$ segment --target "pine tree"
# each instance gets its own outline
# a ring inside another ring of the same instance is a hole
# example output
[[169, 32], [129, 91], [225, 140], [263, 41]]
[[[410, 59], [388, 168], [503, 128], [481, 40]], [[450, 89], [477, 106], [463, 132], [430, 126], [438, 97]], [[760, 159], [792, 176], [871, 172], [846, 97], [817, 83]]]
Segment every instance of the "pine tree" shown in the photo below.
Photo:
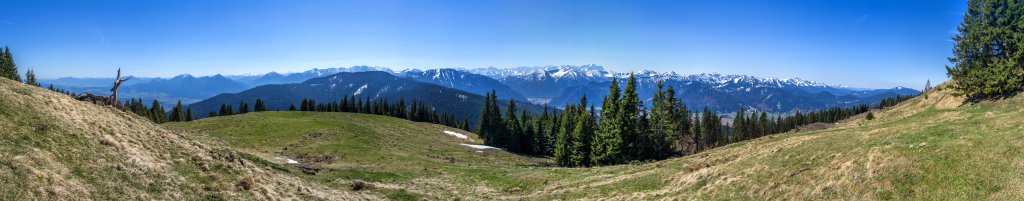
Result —
[[505, 130], [508, 136], [503, 146], [514, 152], [520, 152], [524, 150], [524, 148], [520, 146], [519, 140], [520, 140], [525, 136], [522, 136], [523, 130], [518, 119], [516, 113], [519, 111], [516, 109], [515, 100], [509, 100], [507, 105], [505, 114], [504, 119]]
[[152, 118], [153, 122], [158, 123], [158, 124], [167, 122], [167, 115], [165, 111], [160, 105], [158, 101], [154, 100], [151, 106], [150, 113], [152, 114]]
[[[491, 133], [495, 122], [492, 122], [492, 115], [491, 107], [492, 103], [490, 97], [492, 93], [488, 92], [485, 97], [484, 107], [481, 110], [481, 114], [477, 131], [476, 131], [480, 137], [484, 139], [485, 143], [491, 140]], [[417, 109], [417, 113], [416, 118], [419, 122], [423, 119], [419, 109]]]
[[233, 115], [234, 113], [234, 112], [231, 106], [226, 104], [223, 104], [222, 102], [219, 113], [217, 116], [224, 116]]
[[773, 133], [773, 129], [771, 125], [771, 123], [767, 115], [767, 112], [761, 112], [758, 122], [759, 122], [759, 128], [758, 137], [764, 136], [768, 134]]
[[592, 163], [596, 165], [608, 165], [620, 163], [623, 149], [621, 120], [622, 116], [618, 106], [620, 93], [617, 79], [613, 78], [611, 84], [609, 94], [604, 98], [601, 112], [601, 116], [599, 132], [595, 135], [592, 150]]
[[953, 50], [954, 56], [948, 59], [954, 66], [946, 66], [947, 74], [956, 82], [949, 86], [973, 98], [997, 98], [1021, 91], [1024, 87], [1024, 67], [1021, 63], [1024, 59], [1024, 54], [1018, 52], [1024, 48], [1024, 30], [1024, 17], [1024, 2], [1018, 1], [992, 0], [969, 0], [962, 21], [957, 28], [958, 34], [953, 37], [955, 44]]
[[193, 121], [194, 119], [194, 118], [191, 108], [187, 108], [186, 113], [185, 112], [186, 117], [185, 121]]
[[[678, 154], [685, 155], [696, 153], [696, 136], [691, 128], [697, 123], [693, 123], [692, 114], [683, 102], [683, 99], [676, 99], [676, 105], [678, 109], [676, 113], [679, 124], [676, 128], [676, 137], [675, 150]], [[670, 85], [669, 90], [673, 89]]]
[[592, 138], [596, 125], [594, 118], [594, 111], [592, 107], [589, 113], [586, 109], [586, 97], [584, 96], [581, 100], [579, 117], [572, 132], [571, 149], [570, 159], [572, 166], [581, 167], [590, 166], [591, 159], [590, 158], [591, 154], [590, 151]]
[[170, 121], [176, 122], [180, 122], [185, 121], [185, 115], [183, 110], [183, 106], [179, 100], [176, 105], [172, 110], [171, 114]]
[[930, 80], [929, 78], [926, 82], [926, 84], [923, 91], [921, 92], [924, 96], [925, 99], [928, 99], [928, 95], [927, 92], [931, 90], [931, 85]]
[[572, 145], [575, 140], [573, 137], [572, 133], [575, 129], [575, 126], [578, 122], [578, 106], [572, 105], [567, 105], [565, 110], [563, 111], [561, 119], [559, 122], [556, 140], [554, 147], [554, 156], [555, 160], [560, 166], [567, 167], [573, 166], [572, 156], [574, 151]]
[[0, 49], [0, 77], [4, 78], [11, 79], [9, 75], [10, 70], [8, 69], [7, 62], [6, 52], [4, 49]]
[[661, 159], [670, 156], [672, 151], [672, 146], [671, 142], [675, 142], [675, 129], [678, 125], [679, 121], [675, 116], [677, 112], [673, 91], [665, 91], [665, 84], [659, 80], [656, 84], [657, 90], [652, 99], [653, 108], [650, 111], [642, 114], [640, 120], [648, 122], [639, 124], [644, 127], [640, 135], [641, 139], [640, 153], [642, 153], [641, 159]]
[[638, 145], [637, 139], [640, 130], [639, 121], [640, 112], [642, 105], [639, 100], [636, 87], [637, 87], [635, 76], [631, 73], [628, 80], [618, 107], [622, 143], [621, 148], [623, 149], [622, 153], [626, 156], [622, 159], [626, 161], [636, 159], [632, 157], [637, 155]]
[[687, 109], [680, 99], [675, 96], [675, 91], [672, 86], [668, 86], [665, 92], [665, 104], [669, 104], [668, 115], [669, 127], [664, 140], [665, 146], [665, 156], [678, 155], [686, 154], [685, 149], [688, 145], [693, 143], [689, 141], [689, 121]]
[[291, 111], [295, 111], [297, 110], [294, 104], [295, 103], [292, 103], [289, 108], [288, 110]]
[[249, 112], [250, 111], [249, 106], [246, 102], [242, 101], [241, 101], [239, 105], [239, 113], [237, 114], [244, 114]]
[[693, 135], [693, 140], [695, 144], [693, 153], [701, 152], [701, 151], [705, 150], [706, 146], [705, 139], [704, 135], [702, 131], [703, 129], [703, 125], [701, 120], [700, 114], [694, 113], [692, 117], [693, 121], [691, 128], [691, 132]]
[[733, 126], [734, 132], [733, 130], [732, 136], [736, 139], [732, 141], [739, 141], [747, 139], [748, 135], [747, 130], [746, 114], [745, 109], [741, 107], [737, 112], [733, 121]]
[[0, 76], [16, 81], [20, 82], [22, 81], [18, 72], [16, 64], [13, 59], [11, 51], [9, 47], [5, 47], [0, 56], [0, 72], [3, 72]]
[[256, 101], [254, 107], [254, 112], [260, 112], [267, 111], [267, 109], [263, 100], [261, 99], [256, 99]]
[[703, 124], [701, 130], [702, 137], [704, 137], [704, 148], [705, 150], [713, 148], [719, 146], [721, 134], [720, 121], [714, 121], [717, 119], [713, 113], [706, 107], [701, 115], [701, 121]]
[[519, 125], [521, 126], [523, 134], [519, 136], [518, 143], [521, 148], [521, 153], [533, 154], [537, 154], [536, 150], [533, 143], [534, 136], [536, 135], [536, 131], [533, 125], [534, 118], [528, 111], [524, 109], [520, 111], [519, 119], [520, 117]]
[[33, 69], [29, 69], [26, 73], [26, 84], [35, 86], [39, 86], [41, 85], [37, 82], [35, 74]]

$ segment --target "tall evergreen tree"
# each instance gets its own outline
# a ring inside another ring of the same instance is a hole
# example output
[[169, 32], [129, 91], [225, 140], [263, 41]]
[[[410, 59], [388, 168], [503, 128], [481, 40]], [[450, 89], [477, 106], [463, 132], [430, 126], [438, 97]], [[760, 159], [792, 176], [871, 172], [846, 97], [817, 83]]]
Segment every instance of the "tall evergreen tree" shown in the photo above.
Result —
[[748, 136], [747, 129], [746, 113], [745, 108], [741, 107], [735, 115], [733, 122], [733, 129], [732, 136], [736, 139], [732, 141], [739, 141], [747, 139]]
[[520, 152], [524, 150], [524, 147], [520, 147], [521, 144], [519, 142], [524, 136], [522, 135], [523, 131], [516, 113], [518, 112], [514, 100], [509, 100], [506, 109], [504, 120], [505, 130], [508, 138], [503, 146], [514, 152]]
[[172, 110], [171, 114], [170, 121], [177, 122], [182, 122], [186, 120], [185, 115], [183, 107], [180, 101], [178, 101], [174, 108]]
[[246, 102], [242, 101], [239, 104], [239, 113], [237, 114], [244, 114], [249, 112], [250, 111], [249, 106]]
[[1020, 52], [1024, 47], [1024, 5], [1023, 1], [991, 0], [969, 0], [962, 21], [957, 28], [958, 34], [953, 37], [954, 42], [953, 55], [949, 60], [954, 65], [946, 67], [948, 76], [955, 80], [951, 87], [973, 98], [994, 98], [1020, 92], [1024, 87], [1024, 55]]
[[721, 130], [719, 121], [715, 121], [716, 117], [706, 106], [701, 116], [701, 121], [703, 124], [701, 130], [702, 137], [704, 137], [704, 148], [705, 150], [719, 146], [720, 141], [720, 137]]
[[638, 149], [638, 141], [637, 141], [640, 130], [640, 118], [639, 120], [642, 105], [636, 90], [637, 85], [635, 76], [631, 72], [618, 107], [621, 132], [621, 137], [623, 144], [620, 146], [624, 149], [622, 153], [629, 157], [623, 159], [628, 160], [633, 160], [632, 156], [636, 156]]
[[691, 132], [693, 135], [693, 140], [695, 143], [694, 149], [694, 153], [700, 152], [706, 149], [705, 137], [703, 132], [703, 125], [701, 117], [699, 113], [694, 113], [692, 117], [693, 121], [691, 128]]
[[621, 120], [622, 116], [621, 111], [618, 106], [619, 104], [620, 92], [617, 79], [612, 78], [609, 94], [604, 98], [601, 113], [599, 132], [595, 135], [592, 150], [592, 163], [596, 165], [607, 165], [620, 163], [623, 149]]
[[257, 98], [255, 103], [253, 111], [258, 112], [268, 111], [267, 110], [266, 106], [263, 100]]
[[167, 122], [167, 115], [165, 111], [160, 105], [158, 101], [154, 100], [152, 104], [151, 105], [150, 113], [152, 114], [152, 121], [159, 124]]
[[573, 144], [576, 139], [574, 139], [573, 131], [578, 123], [579, 110], [578, 106], [570, 104], [566, 106], [559, 123], [556, 141], [554, 147], [554, 156], [556, 163], [564, 167], [570, 167], [575, 165], [572, 159], [574, 153]]
[[3, 73], [0, 76], [16, 81], [20, 82], [22, 81], [18, 72], [16, 64], [13, 58], [12, 53], [9, 47], [5, 47], [0, 56], [0, 73]]
[[187, 108], [186, 113], [185, 112], [186, 117], [185, 121], [193, 121], [194, 119], [194, 118], [191, 108]]
[[570, 146], [571, 151], [570, 158], [572, 166], [582, 167], [591, 166], [591, 154], [590, 149], [596, 124], [594, 120], [594, 111], [592, 107], [590, 111], [586, 111], [586, 97], [582, 96], [580, 105], [579, 116], [572, 132], [572, 138]]
[[40, 86], [40, 84], [38, 83], [33, 69], [28, 69], [26, 73], [26, 84], [36, 86]]

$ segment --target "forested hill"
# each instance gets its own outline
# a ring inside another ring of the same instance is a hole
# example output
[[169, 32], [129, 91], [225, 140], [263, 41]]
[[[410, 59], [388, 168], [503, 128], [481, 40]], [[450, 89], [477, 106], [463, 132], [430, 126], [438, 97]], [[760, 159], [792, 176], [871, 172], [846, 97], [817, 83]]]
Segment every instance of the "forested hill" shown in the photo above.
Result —
[[[293, 84], [266, 85], [232, 94], [223, 94], [189, 105], [196, 117], [208, 117], [210, 112], [219, 112], [221, 104], [233, 105], [236, 110], [243, 102], [253, 105], [257, 99], [262, 100], [268, 110], [287, 110], [292, 106], [299, 107], [303, 99], [311, 99], [319, 103], [338, 102], [347, 97], [353, 97], [361, 101], [372, 100], [370, 101], [386, 100], [392, 103], [403, 101], [408, 104], [415, 100], [431, 107], [442, 113], [450, 113], [460, 120], [467, 119], [473, 124], [479, 120], [479, 111], [483, 106], [484, 100], [483, 96], [455, 89], [448, 88], [433, 84], [419, 82], [410, 78], [401, 78], [386, 72], [346, 72], [308, 80], [302, 83]], [[538, 112], [543, 111], [543, 106], [520, 102], [519, 107]]]

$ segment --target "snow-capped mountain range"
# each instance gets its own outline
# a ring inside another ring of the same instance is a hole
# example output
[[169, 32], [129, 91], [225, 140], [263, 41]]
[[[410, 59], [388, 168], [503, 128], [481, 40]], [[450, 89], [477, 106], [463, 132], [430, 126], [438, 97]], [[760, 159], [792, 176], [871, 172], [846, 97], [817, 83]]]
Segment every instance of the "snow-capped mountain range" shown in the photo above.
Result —
[[[713, 110], [723, 112], [733, 111], [741, 107], [782, 113], [825, 108], [835, 106], [850, 106], [856, 104], [873, 104], [882, 99], [893, 96], [918, 94], [916, 90], [900, 87], [888, 89], [862, 89], [833, 85], [796, 78], [777, 78], [742, 75], [725, 75], [714, 73], [683, 75], [672, 72], [658, 72], [647, 70], [627, 72], [612, 72], [597, 64], [575, 66], [568, 65], [504, 68], [452, 68], [423, 70], [411, 69], [397, 71], [384, 67], [362, 66], [316, 69], [292, 73], [272, 73], [250, 75], [208, 76], [204, 77], [180, 76], [182, 81], [175, 83], [175, 87], [217, 89], [224, 87], [211, 86], [229, 79], [248, 89], [263, 85], [299, 83], [312, 79], [341, 73], [377, 71], [413, 80], [482, 95], [491, 91], [496, 91], [500, 99], [528, 100], [535, 103], [557, 106], [575, 102], [586, 94], [596, 105], [607, 92], [612, 79], [618, 79], [621, 86], [631, 74], [636, 77], [641, 98], [650, 98], [656, 90], [656, 83], [661, 82], [667, 87], [672, 86], [686, 104], [695, 107], [707, 106]], [[153, 92], [141, 91], [137, 94], [161, 94], [162, 100], [174, 99], [165, 94], [179, 94], [182, 90], [152, 87]], [[221, 93], [233, 93], [241, 90], [231, 86], [230, 90], [203, 90], [204, 94], [184, 94], [192, 101], [198, 96], [209, 97]], [[63, 78], [54, 82], [75, 82], [74, 78]], [[221, 80], [217, 82], [206, 81], [210, 79]], [[175, 92], [168, 93], [159, 90]], [[146, 99], [151, 97], [137, 97]]]

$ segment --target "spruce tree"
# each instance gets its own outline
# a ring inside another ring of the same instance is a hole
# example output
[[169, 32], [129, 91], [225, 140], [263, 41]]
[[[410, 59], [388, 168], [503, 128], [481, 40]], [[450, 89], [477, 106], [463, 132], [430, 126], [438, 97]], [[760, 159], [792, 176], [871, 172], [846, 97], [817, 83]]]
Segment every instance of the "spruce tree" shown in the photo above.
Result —
[[242, 101], [241, 101], [239, 105], [239, 113], [237, 114], [244, 114], [249, 112], [249, 106], [246, 102]]
[[167, 116], [166, 111], [162, 108], [157, 100], [154, 100], [151, 106], [150, 113], [152, 114], [152, 118], [153, 122], [158, 123], [158, 124], [167, 122]]
[[705, 150], [713, 148], [718, 146], [720, 142], [720, 122], [716, 122], [714, 115], [706, 106], [701, 116], [701, 122], [703, 123], [701, 131], [702, 137], [704, 137], [704, 148]]
[[745, 109], [741, 107], [735, 115], [733, 122], [733, 130], [732, 137], [736, 138], [732, 141], [739, 141], [744, 140], [748, 138], [747, 128], [746, 115]]
[[12, 53], [9, 47], [5, 47], [0, 56], [0, 66], [2, 70], [2, 76], [9, 79], [20, 82], [22, 81], [18, 72], [16, 64], [13, 58]]
[[705, 150], [706, 145], [704, 141], [705, 139], [704, 135], [702, 132], [703, 125], [701, 119], [700, 114], [695, 112], [692, 117], [693, 121], [691, 128], [691, 133], [693, 134], [694, 148], [694, 153], [700, 152]]
[[256, 100], [253, 111], [256, 112], [262, 112], [267, 110], [265, 104], [262, 99], [256, 99]]
[[635, 76], [631, 73], [628, 80], [618, 107], [622, 144], [621, 146], [625, 161], [631, 160], [635, 159], [632, 157], [637, 155], [638, 144], [637, 140], [639, 132], [639, 120], [641, 105], [636, 89], [637, 85]]
[[969, 0], [962, 21], [957, 28], [958, 34], [953, 37], [954, 44], [953, 55], [949, 60], [954, 65], [946, 67], [947, 73], [955, 82], [950, 87], [973, 98], [994, 98], [1003, 97], [1021, 91], [1024, 87], [1024, 55], [1018, 52], [1024, 48], [1024, 17], [1024, 2], [1018, 1], [992, 0]]
[[[491, 141], [491, 133], [494, 122], [492, 122], [492, 116], [490, 108], [493, 103], [490, 100], [491, 93], [489, 91], [485, 97], [483, 108], [481, 110], [481, 114], [477, 131], [476, 131], [480, 137], [484, 139], [485, 143]], [[417, 108], [416, 121], [422, 121], [422, 115]]]
[[759, 126], [760, 128], [758, 133], [758, 137], [759, 137], [772, 133], [771, 121], [769, 119], [767, 115], [767, 112], [761, 112], [759, 119]]
[[0, 49], [0, 77], [10, 79], [9, 72], [10, 71], [7, 66], [7, 63], [6, 52], [4, 49]]
[[519, 142], [524, 136], [522, 136], [523, 130], [517, 117], [516, 113], [518, 112], [514, 100], [509, 100], [506, 109], [504, 120], [505, 130], [508, 136], [503, 146], [514, 152], [521, 152], [523, 148]]
[[185, 112], [186, 117], [185, 121], [193, 121], [194, 119], [194, 118], [191, 108], [187, 108], [186, 113]]
[[564, 167], [571, 167], [575, 165], [572, 160], [573, 152], [575, 151], [572, 146], [575, 139], [573, 137], [572, 133], [575, 129], [575, 125], [577, 124], [579, 112], [577, 111], [579, 106], [571, 105], [567, 105], [565, 110], [563, 111], [562, 116], [559, 122], [556, 141], [554, 147], [554, 157], [557, 164]]
[[36, 79], [36, 77], [33, 69], [29, 69], [26, 73], [26, 84], [36, 86], [40, 86]]
[[592, 145], [592, 163], [596, 165], [609, 165], [621, 162], [623, 141], [622, 143], [621, 110], [618, 108], [620, 92], [617, 79], [613, 78], [611, 84], [609, 94], [604, 98], [601, 112], [600, 127], [594, 138], [594, 142]]
[[588, 112], [586, 109], [586, 97], [582, 96], [580, 107], [579, 116], [572, 132], [571, 149], [570, 159], [572, 166], [581, 167], [591, 166], [590, 151], [592, 138], [596, 124], [594, 121], [593, 112], [594, 112], [593, 108]]
[[174, 108], [172, 110], [171, 114], [170, 121], [177, 122], [181, 122], [185, 120], [184, 111], [183, 112], [183, 107], [180, 101], [178, 101]]

